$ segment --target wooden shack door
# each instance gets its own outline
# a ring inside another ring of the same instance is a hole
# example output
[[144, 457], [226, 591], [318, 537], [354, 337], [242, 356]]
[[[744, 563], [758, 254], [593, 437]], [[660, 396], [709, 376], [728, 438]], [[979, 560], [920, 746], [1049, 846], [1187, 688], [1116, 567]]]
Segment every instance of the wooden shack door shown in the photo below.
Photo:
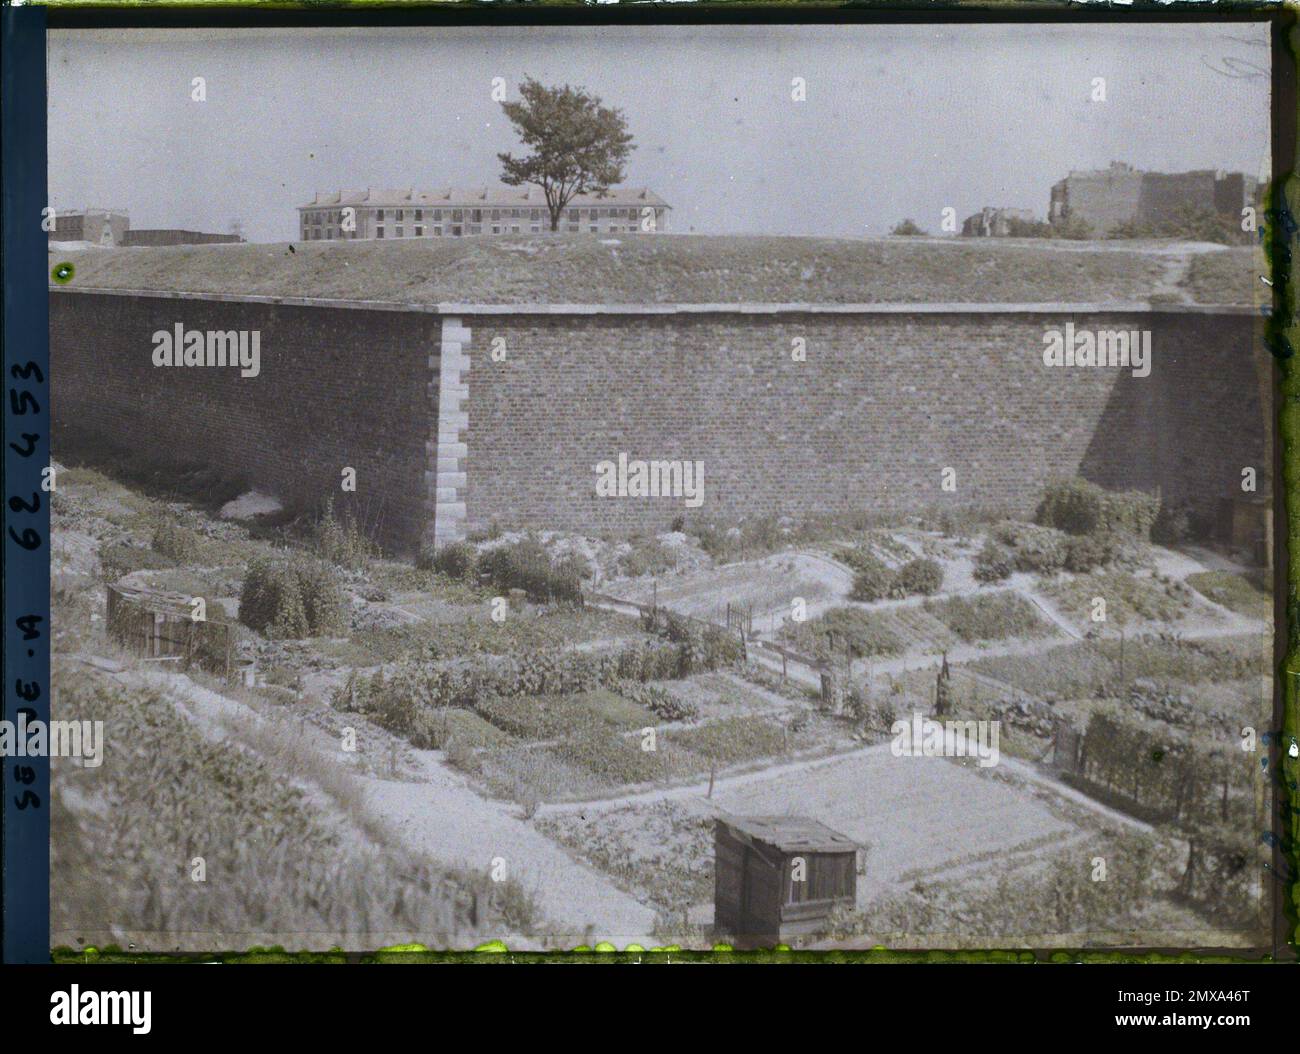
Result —
[[739, 927], [742, 936], [750, 932], [753, 916], [753, 905], [754, 895], [753, 891], [754, 873], [753, 860], [755, 853], [748, 845], [744, 850], [742, 858], [742, 870], [740, 888], [740, 912]]

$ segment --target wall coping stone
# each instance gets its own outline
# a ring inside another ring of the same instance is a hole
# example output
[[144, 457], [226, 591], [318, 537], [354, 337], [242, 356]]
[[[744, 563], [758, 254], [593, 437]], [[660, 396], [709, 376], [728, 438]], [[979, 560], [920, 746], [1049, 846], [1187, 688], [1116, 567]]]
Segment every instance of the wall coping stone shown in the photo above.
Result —
[[626, 304], [568, 304], [524, 303], [516, 304], [414, 303], [309, 297], [288, 297], [205, 292], [50, 286], [50, 292], [98, 295], [257, 303], [275, 305], [422, 313], [461, 316], [510, 315], [558, 315], [563, 316], [717, 314], [763, 315], [798, 314], [863, 315], [955, 314], [962, 315], [1001, 314], [1132, 314], [1257, 315], [1257, 306], [1230, 304], [1123, 302], [1072, 302], [990, 303], [975, 302], [799, 303], [656, 303]]

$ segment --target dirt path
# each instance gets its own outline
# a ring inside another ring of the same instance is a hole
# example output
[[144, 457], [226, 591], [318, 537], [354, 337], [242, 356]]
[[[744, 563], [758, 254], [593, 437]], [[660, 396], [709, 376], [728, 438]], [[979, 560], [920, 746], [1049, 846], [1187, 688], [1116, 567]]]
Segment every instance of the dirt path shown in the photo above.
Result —
[[621, 948], [632, 942], [648, 947], [659, 942], [652, 937], [654, 911], [623, 892], [592, 869], [578, 862], [516, 814], [518, 807], [482, 798], [461, 775], [449, 770], [433, 751], [418, 751], [423, 770], [421, 783], [401, 783], [362, 777], [370, 807], [387, 822], [409, 848], [449, 863], [460, 863], [470, 869], [489, 872], [502, 862], [509, 877], [515, 878], [536, 898], [546, 922], [535, 934], [567, 948], [592, 941], [609, 940]]

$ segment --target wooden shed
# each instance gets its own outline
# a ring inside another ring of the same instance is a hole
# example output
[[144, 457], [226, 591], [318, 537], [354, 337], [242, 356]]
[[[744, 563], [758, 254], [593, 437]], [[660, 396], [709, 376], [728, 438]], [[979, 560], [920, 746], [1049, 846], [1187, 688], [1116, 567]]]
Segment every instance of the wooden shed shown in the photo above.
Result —
[[228, 677], [235, 667], [234, 647], [235, 635], [233, 627], [223, 620], [212, 619], [195, 622], [192, 618], [191, 597], [177, 592], [153, 589], [120, 581], [107, 587], [107, 628], [111, 635], [121, 643], [149, 660], [175, 663], [183, 669], [193, 664]]
[[857, 843], [813, 819], [793, 816], [731, 817], [715, 820], [715, 930], [741, 947], [770, 947], [778, 943], [788, 943], [821, 930], [834, 908], [856, 902]]

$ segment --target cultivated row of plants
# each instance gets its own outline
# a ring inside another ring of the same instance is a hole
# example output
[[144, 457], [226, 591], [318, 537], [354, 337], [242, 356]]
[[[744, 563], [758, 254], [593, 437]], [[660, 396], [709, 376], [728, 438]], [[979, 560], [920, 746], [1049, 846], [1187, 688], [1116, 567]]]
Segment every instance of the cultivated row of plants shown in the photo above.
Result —
[[1083, 574], [1116, 561], [1134, 541], [1149, 541], [1160, 519], [1162, 505], [1158, 498], [1139, 491], [1112, 492], [1079, 478], [1049, 483], [1031, 524], [1005, 520], [993, 527], [975, 561], [975, 579], [985, 583], [1002, 581], [1016, 571], [1050, 574], [1062, 570]]
[[722, 630], [672, 622], [681, 638], [644, 642], [605, 653], [540, 651], [442, 664], [404, 662], [387, 672], [352, 676], [335, 694], [336, 707], [362, 712], [389, 730], [409, 738], [416, 747], [434, 747], [439, 712], [450, 707], [479, 711], [491, 700], [574, 695], [606, 689], [642, 706], [664, 721], [692, 720], [699, 715], [694, 705], [646, 682], [679, 679], [735, 662], [742, 654], [740, 643]]

